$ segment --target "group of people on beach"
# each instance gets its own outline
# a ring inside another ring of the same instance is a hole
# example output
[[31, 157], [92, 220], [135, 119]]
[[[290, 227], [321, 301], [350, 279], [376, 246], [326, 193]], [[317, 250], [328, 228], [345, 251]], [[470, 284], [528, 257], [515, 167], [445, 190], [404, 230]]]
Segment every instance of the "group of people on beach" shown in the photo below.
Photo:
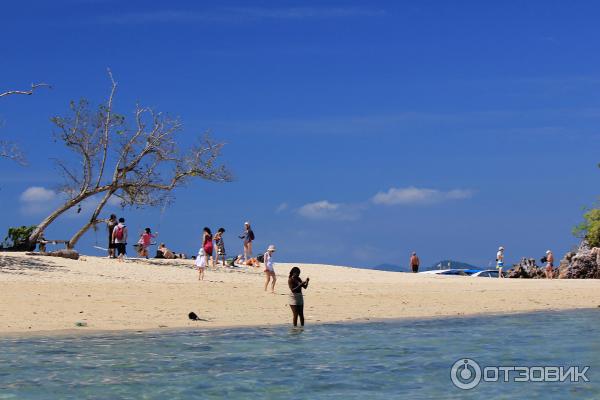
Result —
[[[552, 250], [547, 250], [544, 257], [542, 257], [541, 262], [545, 265], [544, 274], [547, 279], [553, 279], [554, 275], [554, 256]], [[496, 255], [496, 267], [498, 271], [498, 278], [505, 278], [503, 273], [505, 254], [504, 256], [505, 248], [502, 246], [500, 246]]]
[[[273, 245], [269, 245], [265, 253], [253, 259], [253, 243], [255, 239], [255, 235], [249, 222], [245, 222], [243, 232], [239, 236], [243, 244], [243, 253], [233, 259], [228, 259], [224, 240], [225, 228], [219, 228], [213, 237], [210, 227], [203, 227], [202, 242], [195, 261], [199, 274], [199, 280], [203, 280], [206, 269], [211, 262], [214, 269], [221, 260], [223, 267], [232, 267], [238, 264], [249, 266], [260, 266], [261, 261], [264, 265], [265, 282], [264, 290], [268, 291], [270, 285], [270, 292], [275, 294], [275, 286], [277, 279], [274, 266], [274, 254], [277, 248]], [[108, 235], [108, 254], [110, 258], [116, 258], [122, 262], [126, 256], [126, 249], [129, 233], [124, 218], [118, 218], [112, 213], [107, 221]], [[304, 326], [304, 303], [302, 290], [308, 288], [309, 278], [303, 281], [300, 277], [301, 270], [297, 267], [293, 267], [290, 271], [288, 278], [288, 286], [290, 290], [289, 303], [292, 313], [294, 326], [297, 326], [299, 320], [301, 326]], [[139, 257], [149, 258], [149, 249], [153, 240], [157, 238], [159, 232], [153, 233], [150, 228], [145, 228], [135, 246]], [[178, 257], [161, 242], [157, 252], [157, 258], [173, 259]], [[180, 258], [186, 258], [182, 254]]]

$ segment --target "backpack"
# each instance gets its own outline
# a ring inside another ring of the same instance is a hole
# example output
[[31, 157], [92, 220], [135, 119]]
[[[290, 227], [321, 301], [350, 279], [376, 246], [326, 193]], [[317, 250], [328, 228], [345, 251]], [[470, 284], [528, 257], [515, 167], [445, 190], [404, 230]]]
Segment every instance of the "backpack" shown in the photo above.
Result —
[[252, 230], [251, 229], [248, 233], [248, 238], [250, 241], [254, 241], [255, 239], [255, 238], [254, 234]]
[[256, 258], [258, 262], [263, 263], [264, 263], [264, 254], [261, 254], [256, 257]]
[[115, 233], [115, 238], [118, 240], [122, 240], [124, 236], [124, 226], [117, 226], [117, 229]]

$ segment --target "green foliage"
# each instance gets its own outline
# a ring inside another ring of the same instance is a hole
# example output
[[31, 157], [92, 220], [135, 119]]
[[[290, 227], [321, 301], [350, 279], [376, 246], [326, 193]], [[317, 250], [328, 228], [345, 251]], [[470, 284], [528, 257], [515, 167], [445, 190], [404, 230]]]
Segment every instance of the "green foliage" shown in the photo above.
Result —
[[587, 211], [584, 215], [584, 221], [573, 229], [573, 232], [575, 236], [586, 239], [591, 247], [600, 247], [600, 208], [595, 208]]
[[30, 235], [35, 230], [36, 226], [21, 226], [19, 227], [11, 227], [8, 229], [8, 233], [4, 240], [3, 247], [13, 247], [15, 248], [24, 246], [27, 242]]

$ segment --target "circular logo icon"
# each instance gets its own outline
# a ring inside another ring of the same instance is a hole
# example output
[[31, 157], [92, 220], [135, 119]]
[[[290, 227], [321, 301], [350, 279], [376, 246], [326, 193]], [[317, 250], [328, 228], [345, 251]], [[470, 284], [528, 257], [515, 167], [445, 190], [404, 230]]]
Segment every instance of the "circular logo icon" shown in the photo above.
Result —
[[482, 375], [480, 366], [477, 362], [471, 359], [466, 358], [457, 360], [453, 365], [450, 372], [452, 383], [457, 387], [464, 390], [474, 389], [480, 382]]

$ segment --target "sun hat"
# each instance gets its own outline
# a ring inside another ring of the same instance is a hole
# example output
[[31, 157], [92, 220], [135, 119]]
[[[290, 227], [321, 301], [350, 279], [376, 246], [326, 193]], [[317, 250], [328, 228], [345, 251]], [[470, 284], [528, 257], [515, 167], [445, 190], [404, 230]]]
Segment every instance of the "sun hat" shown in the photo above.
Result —
[[499, 251], [501, 251], [505, 249], [503, 248], [505, 247], [501, 246], [499, 247]]
[[269, 245], [267, 251], [274, 251], [272, 252], [276, 251], [276, 249], [274, 245]]
[[547, 254], [551, 253], [551, 250], [547, 250], [546, 253]]

